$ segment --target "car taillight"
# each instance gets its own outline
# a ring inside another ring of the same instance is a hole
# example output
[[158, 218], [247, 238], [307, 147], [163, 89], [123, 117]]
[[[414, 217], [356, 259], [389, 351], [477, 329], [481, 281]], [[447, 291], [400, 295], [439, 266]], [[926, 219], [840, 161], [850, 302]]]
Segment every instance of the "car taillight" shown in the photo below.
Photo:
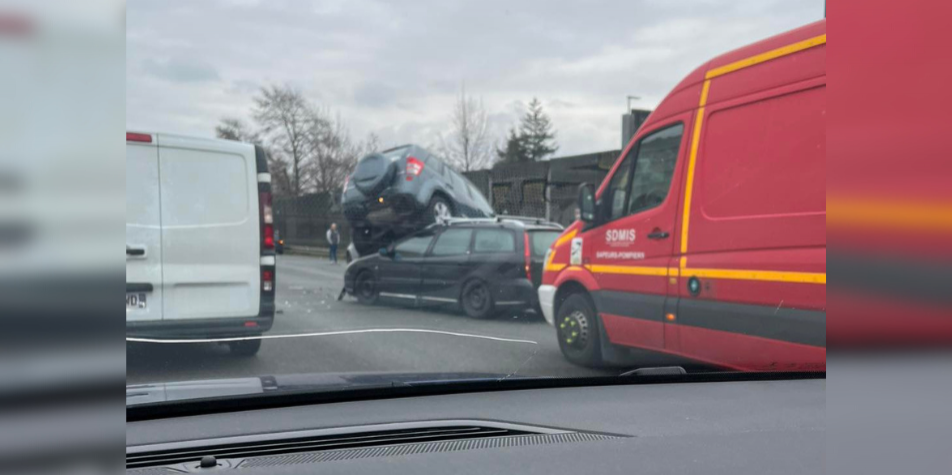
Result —
[[419, 176], [422, 172], [424, 168], [424, 163], [418, 159], [412, 156], [407, 158], [406, 167], [406, 181], [412, 181], [413, 177]]
[[532, 281], [531, 268], [530, 245], [530, 239], [529, 234], [527, 231], [524, 235], [524, 245], [525, 267], [526, 275], [529, 280]]
[[261, 232], [262, 240], [262, 247], [265, 249], [274, 249], [275, 242], [274, 237], [273, 217], [272, 206], [272, 197], [270, 192], [259, 192], [259, 202], [262, 228]]
[[343, 188], [346, 191], [349, 184], [350, 176], [351, 175], [347, 175], [345, 178]]
[[270, 292], [274, 290], [274, 275], [273, 271], [269, 270], [262, 270], [262, 291], [266, 292]]

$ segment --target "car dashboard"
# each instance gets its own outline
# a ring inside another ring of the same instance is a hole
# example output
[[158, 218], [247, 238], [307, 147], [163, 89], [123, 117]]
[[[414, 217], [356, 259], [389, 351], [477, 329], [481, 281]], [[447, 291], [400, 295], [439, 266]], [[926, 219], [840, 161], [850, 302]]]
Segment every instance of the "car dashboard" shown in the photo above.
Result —
[[127, 473], [146, 474], [202, 473], [239, 471], [243, 474], [354, 473], [418, 474], [423, 473], [485, 474], [489, 473], [554, 474], [702, 473], [707, 474], [768, 473], [814, 473], [824, 471], [825, 437], [825, 379], [774, 380], [566, 387], [448, 394], [302, 405], [133, 421], [127, 423]]

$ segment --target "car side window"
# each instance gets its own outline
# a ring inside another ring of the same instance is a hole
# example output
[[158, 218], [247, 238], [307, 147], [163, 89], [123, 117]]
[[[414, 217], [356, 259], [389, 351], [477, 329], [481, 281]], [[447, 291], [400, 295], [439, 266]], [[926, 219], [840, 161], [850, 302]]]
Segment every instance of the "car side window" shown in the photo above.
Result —
[[656, 132], [642, 139], [638, 148], [628, 207], [628, 214], [633, 214], [659, 206], [667, 197], [676, 165], [683, 133], [683, 123]]
[[431, 252], [431, 256], [437, 257], [462, 255], [466, 254], [469, 249], [472, 233], [472, 229], [448, 229], [439, 236]]
[[625, 207], [627, 203], [627, 195], [630, 178], [631, 164], [636, 148], [633, 148], [624, 158], [620, 166], [616, 169], [615, 173], [612, 177], [608, 187], [602, 196], [602, 200], [607, 200], [608, 204], [608, 220], [614, 220], [625, 216]]
[[401, 242], [396, 245], [394, 254], [395, 258], [407, 258], [422, 257], [426, 252], [433, 238], [433, 233], [427, 233], [427, 234], [415, 236], [409, 238]]
[[515, 238], [513, 232], [501, 229], [481, 229], [475, 231], [474, 252], [479, 253], [490, 253], [515, 252]]

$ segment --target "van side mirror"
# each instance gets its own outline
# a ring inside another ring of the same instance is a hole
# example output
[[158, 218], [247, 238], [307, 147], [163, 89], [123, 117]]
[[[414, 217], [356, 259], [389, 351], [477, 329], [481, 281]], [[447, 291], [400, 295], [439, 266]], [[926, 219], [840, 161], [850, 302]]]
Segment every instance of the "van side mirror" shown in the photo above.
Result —
[[586, 223], [593, 223], [596, 219], [596, 211], [595, 190], [594, 185], [588, 183], [584, 183], [579, 186], [578, 199], [579, 219]]

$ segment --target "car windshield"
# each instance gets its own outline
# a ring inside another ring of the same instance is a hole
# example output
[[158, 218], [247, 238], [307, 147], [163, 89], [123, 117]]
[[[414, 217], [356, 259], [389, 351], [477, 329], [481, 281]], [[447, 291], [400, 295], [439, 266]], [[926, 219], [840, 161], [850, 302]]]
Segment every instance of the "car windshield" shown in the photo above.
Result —
[[826, 371], [826, 24], [823, 0], [742, 3], [718, 0], [691, 3], [634, 1], [607, 4], [414, 0], [397, 2], [163, 1], [129, 1], [126, 7], [126, 332], [128, 403], [319, 388], [545, 378], [626, 378], [632, 370], [673, 367], [693, 372]]

